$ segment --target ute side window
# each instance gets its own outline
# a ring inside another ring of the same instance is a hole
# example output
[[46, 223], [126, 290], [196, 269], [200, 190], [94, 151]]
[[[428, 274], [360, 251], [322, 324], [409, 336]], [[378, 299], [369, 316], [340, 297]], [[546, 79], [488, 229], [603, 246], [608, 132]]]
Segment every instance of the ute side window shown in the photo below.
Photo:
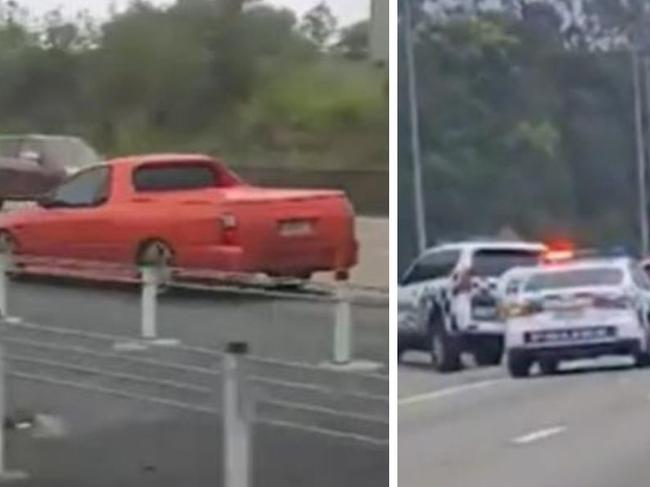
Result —
[[55, 207], [92, 207], [101, 205], [107, 201], [110, 193], [110, 168], [106, 167], [97, 167], [77, 174], [56, 188], [46, 200], [46, 206]]
[[133, 184], [136, 191], [141, 192], [151, 192], [180, 191], [203, 189], [218, 187], [219, 183], [218, 172], [215, 167], [205, 164], [185, 164], [155, 164], [145, 165], [137, 169], [133, 175]]
[[453, 250], [429, 253], [418, 259], [405, 275], [402, 281], [402, 285], [406, 285], [431, 280], [442, 278], [450, 275], [456, 266], [461, 252]]

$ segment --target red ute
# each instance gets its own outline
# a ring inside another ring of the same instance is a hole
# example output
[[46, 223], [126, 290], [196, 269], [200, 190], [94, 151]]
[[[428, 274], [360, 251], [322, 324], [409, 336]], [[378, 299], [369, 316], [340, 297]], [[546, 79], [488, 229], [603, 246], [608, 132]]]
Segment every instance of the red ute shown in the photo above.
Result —
[[201, 155], [153, 155], [118, 159], [86, 169], [72, 176], [39, 203], [39, 207], [0, 215], [0, 239], [10, 244], [18, 254], [131, 263], [137, 263], [143, 254], [153, 246], [165, 253], [175, 267], [243, 272], [260, 272], [275, 276], [308, 277], [316, 271], [346, 271], [357, 263], [353, 208], [342, 192], [333, 190], [308, 190], [268, 189], [250, 186], [242, 181], [217, 160]]

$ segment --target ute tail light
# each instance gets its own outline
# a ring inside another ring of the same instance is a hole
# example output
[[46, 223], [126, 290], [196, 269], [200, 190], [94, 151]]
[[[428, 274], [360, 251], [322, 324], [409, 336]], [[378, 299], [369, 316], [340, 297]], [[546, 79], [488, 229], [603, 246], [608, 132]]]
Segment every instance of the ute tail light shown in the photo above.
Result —
[[221, 227], [222, 233], [222, 241], [224, 245], [231, 245], [235, 246], [240, 244], [239, 237], [238, 227], [238, 223], [237, 219], [234, 215], [230, 214], [223, 214], [220, 218]]
[[462, 270], [456, 277], [456, 281], [453, 289], [455, 294], [461, 293], [470, 292], [472, 288], [472, 278], [470, 270]]

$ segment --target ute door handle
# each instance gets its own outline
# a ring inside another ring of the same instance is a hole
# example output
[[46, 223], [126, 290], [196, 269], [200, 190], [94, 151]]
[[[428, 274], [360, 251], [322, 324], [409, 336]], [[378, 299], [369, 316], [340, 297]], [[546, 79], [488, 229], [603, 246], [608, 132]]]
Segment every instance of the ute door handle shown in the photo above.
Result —
[[152, 198], [146, 197], [133, 197], [131, 201], [135, 203], [145, 203], [152, 202], [153, 200]]

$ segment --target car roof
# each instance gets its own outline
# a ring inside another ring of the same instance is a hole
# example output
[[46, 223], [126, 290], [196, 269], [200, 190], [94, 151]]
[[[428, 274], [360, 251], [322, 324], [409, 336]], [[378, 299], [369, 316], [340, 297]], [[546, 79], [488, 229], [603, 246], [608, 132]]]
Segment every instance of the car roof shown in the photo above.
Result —
[[134, 165], [149, 163], [168, 162], [172, 161], [175, 163], [190, 163], [200, 161], [216, 163], [219, 160], [213, 157], [205, 154], [181, 153], [157, 153], [155, 154], [147, 154], [126, 156], [113, 159], [106, 162], [106, 164], [113, 165], [117, 164]]
[[531, 242], [496, 240], [478, 240], [474, 241], [463, 241], [447, 243], [426, 249], [424, 254], [447, 250], [468, 250], [472, 251], [481, 250], [497, 250], [501, 249], [508, 250], [520, 250], [543, 251], [547, 248], [544, 244], [537, 242]]
[[607, 267], [614, 268], [625, 268], [633, 259], [629, 257], [593, 257], [586, 259], [581, 259], [573, 261], [560, 262], [546, 265], [542, 265], [531, 268], [531, 273], [537, 274], [558, 272], [559, 271], [576, 270]]

